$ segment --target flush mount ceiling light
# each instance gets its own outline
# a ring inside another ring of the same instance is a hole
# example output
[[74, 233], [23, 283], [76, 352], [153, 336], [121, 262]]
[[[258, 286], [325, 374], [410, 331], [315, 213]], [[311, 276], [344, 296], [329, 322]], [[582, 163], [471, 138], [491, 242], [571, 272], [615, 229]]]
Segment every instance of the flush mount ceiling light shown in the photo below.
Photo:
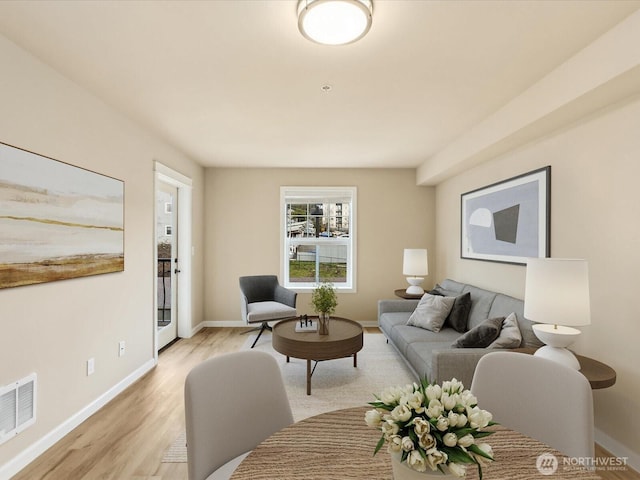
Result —
[[301, 33], [308, 39], [317, 43], [328, 45], [342, 45], [354, 42], [360, 39], [369, 31], [372, 21], [373, 0], [299, 0], [298, 7], [298, 25]]

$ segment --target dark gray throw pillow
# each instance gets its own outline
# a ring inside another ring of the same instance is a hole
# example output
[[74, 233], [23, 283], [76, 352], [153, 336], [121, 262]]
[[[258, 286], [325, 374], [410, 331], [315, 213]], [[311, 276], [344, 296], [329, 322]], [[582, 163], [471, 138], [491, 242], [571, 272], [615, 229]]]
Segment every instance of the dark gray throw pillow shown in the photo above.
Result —
[[471, 307], [471, 301], [470, 292], [460, 295], [453, 294], [436, 285], [436, 287], [427, 293], [434, 295], [447, 296], [455, 296], [455, 302], [448, 316], [445, 320], [445, 325], [450, 325], [455, 330], [460, 333], [466, 332], [468, 319]]
[[470, 293], [468, 292], [464, 294], [457, 296], [453, 306], [444, 324], [448, 324], [459, 333], [464, 333], [467, 329], [467, 322], [471, 307], [471, 300]]
[[460, 292], [456, 292], [451, 290], [446, 289], [437, 283], [432, 290], [427, 293], [434, 295], [447, 296], [457, 297], [456, 296], [460, 295]]
[[455, 348], [484, 348], [491, 344], [499, 336], [505, 317], [498, 317], [486, 320], [461, 336], [451, 345]]

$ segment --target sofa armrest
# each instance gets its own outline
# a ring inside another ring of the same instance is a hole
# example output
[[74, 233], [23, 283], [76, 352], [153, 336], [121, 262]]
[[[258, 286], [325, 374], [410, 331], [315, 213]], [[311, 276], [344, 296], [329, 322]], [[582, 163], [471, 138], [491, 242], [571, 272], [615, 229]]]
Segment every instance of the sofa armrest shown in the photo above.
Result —
[[395, 299], [391, 300], [378, 300], [378, 320], [382, 314], [389, 312], [413, 312], [418, 304], [419, 300], [406, 300], [400, 299], [396, 300]]
[[466, 389], [470, 389], [476, 366], [480, 358], [486, 354], [497, 350], [492, 350], [484, 348], [454, 348], [450, 349], [434, 350], [432, 353], [432, 374], [433, 378], [428, 379], [432, 382], [442, 382], [455, 378], [463, 383]]

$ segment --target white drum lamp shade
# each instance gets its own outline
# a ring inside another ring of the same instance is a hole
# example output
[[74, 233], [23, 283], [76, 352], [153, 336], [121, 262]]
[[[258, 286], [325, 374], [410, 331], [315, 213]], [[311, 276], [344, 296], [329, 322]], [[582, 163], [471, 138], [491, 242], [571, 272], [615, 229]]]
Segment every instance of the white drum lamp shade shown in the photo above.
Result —
[[533, 258], [527, 261], [524, 307], [524, 316], [537, 324], [533, 326], [534, 333], [546, 345], [535, 353], [579, 370], [579, 363], [574, 355], [567, 348], [576, 340], [581, 331], [572, 327], [591, 324], [588, 267], [586, 260], [577, 259]]
[[406, 290], [406, 294], [417, 295], [421, 295], [425, 292], [420, 285], [424, 281], [424, 276], [428, 275], [428, 258], [426, 249], [404, 249], [403, 262], [403, 274], [407, 276], [407, 280], [410, 285]]

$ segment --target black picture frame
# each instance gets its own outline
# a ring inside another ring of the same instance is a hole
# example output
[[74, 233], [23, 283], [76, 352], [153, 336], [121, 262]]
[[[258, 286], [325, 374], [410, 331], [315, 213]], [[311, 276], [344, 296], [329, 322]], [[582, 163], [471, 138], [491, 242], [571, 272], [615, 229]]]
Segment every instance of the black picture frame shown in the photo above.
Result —
[[551, 178], [551, 166], [541, 168], [492, 184], [461, 194], [461, 227], [460, 256], [464, 259], [468, 259], [522, 265], [526, 265], [526, 258], [541, 258], [550, 257]]

